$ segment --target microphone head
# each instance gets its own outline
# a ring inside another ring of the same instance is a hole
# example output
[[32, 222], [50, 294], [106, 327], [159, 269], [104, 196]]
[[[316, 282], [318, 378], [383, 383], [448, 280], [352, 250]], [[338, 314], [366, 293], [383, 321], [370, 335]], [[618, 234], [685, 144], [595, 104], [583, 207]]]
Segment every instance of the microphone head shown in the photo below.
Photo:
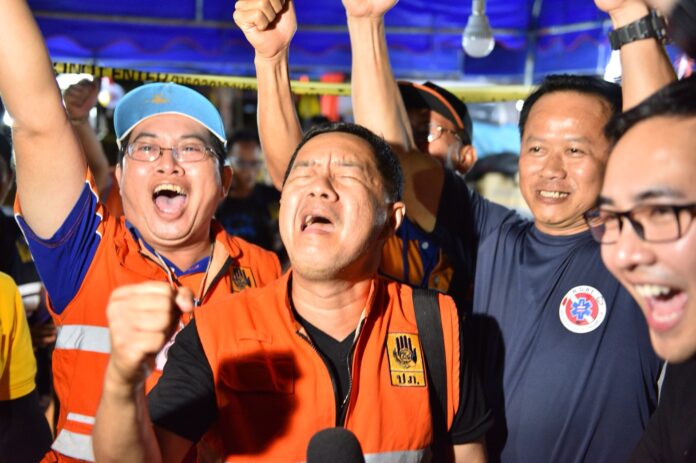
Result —
[[341, 427], [328, 428], [318, 432], [310, 439], [307, 450], [307, 463], [365, 463], [363, 453], [359, 442], [354, 434], [350, 431]]

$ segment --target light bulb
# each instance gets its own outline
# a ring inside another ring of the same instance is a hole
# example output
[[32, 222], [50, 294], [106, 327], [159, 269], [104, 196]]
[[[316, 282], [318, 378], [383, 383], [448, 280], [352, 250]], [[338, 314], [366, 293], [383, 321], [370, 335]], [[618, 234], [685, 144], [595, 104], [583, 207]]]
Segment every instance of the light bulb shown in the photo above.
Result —
[[469, 17], [463, 33], [462, 41], [462, 45], [466, 53], [470, 56], [477, 58], [488, 56], [494, 48], [495, 43], [488, 19], [485, 14], [478, 14], [474, 12]]

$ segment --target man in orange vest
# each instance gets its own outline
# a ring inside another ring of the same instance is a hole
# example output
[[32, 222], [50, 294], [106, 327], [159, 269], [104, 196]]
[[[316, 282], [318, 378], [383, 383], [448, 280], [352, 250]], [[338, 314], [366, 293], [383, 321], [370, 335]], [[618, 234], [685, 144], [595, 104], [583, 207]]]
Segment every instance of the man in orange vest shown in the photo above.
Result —
[[[177, 336], [162, 378], [146, 400], [142, 385], [147, 365], [151, 365], [181, 312], [193, 309], [190, 291], [176, 291], [166, 284], [150, 283], [119, 288], [112, 294], [108, 310], [113, 349], [95, 428], [95, 453], [100, 461], [178, 461], [200, 438], [211, 444], [225, 461], [250, 462], [303, 462], [310, 437], [324, 428], [342, 426], [355, 433], [367, 457], [416, 462], [427, 461], [434, 435], [433, 418], [429, 398], [428, 359], [415, 318], [411, 287], [377, 276], [381, 247], [394, 233], [404, 216], [402, 172], [388, 143], [362, 127], [351, 124], [334, 124], [309, 131], [296, 149], [285, 177], [280, 210], [280, 231], [292, 265], [292, 272], [266, 287], [250, 290], [196, 311], [194, 320]], [[482, 440], [491, 419], [481, 400], [481, 391], [461, 347], [459, 318], [451, 297], [439, 294], [439, 322], [442, 327], [446, 378], [446, 404], [443, 411], [450, 456], [457, 462], [485, 462]]]
[[[52, 314], [59, 331], [53, 358], [54, 381], [60, 408], [56, 439], [45, 461], [94, 461], [91, 434], [110, 351], [105, 305], [112, 290], [122, 285], [157, 280], [173, 287], [188, 287], [198, 305], [221, 298], [226, 294], [271, 282], [281, 273], [276, 255], [226, 234], [212, 219], [216, 207], [230, 185], [231, 170], [223, 166], [225, 135], [221, 118], [214, 106], [199, 93], [177, 84], [151, 84], [140, 87], [122, 98], [114, 116], [121, 157], [116, 169], [125, 217], [113, 218], [99, 201], [80, 143], [66, 114], [42, 38], [25, 2], [1, 0], [0, 30], [5, 34], [0, 46], [0, 93], [15, 121], [13, 130], [17, 178], [16, 213], [49, 296]], [[166, 360], [166, 346], [158, 357], [155, 367], [160, 370]]]

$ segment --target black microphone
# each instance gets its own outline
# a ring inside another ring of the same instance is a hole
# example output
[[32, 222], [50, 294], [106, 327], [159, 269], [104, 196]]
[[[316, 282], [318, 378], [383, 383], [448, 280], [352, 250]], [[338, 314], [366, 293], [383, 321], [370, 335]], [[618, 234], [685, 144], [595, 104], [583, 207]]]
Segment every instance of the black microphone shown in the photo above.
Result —
[[350, 431], [341, 427], [328, 428], [318, 432], [310, 439], [307, 450], [307, 463], [365, 463], [365, 461], [360, 444], [355, 435]]

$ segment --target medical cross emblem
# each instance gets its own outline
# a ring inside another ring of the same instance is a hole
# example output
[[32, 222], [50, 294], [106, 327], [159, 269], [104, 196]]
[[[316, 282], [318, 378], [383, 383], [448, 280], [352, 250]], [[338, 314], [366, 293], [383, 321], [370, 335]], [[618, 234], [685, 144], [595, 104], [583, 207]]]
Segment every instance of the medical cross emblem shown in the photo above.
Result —
[[578, 321], [583, 321], [586, 316], [591, 314], [592, 304], [588, 300], [582, 297], [576, 301], [572, 303], [572, 307], [571, 314], [575, 316]]
[[606, 313], [606, 304], [603, 296], [598, 290], [590, 286], [584, 285], [582, 286], [576, 286], [566, 293], [559, 306], [559, 318], [565, 328], [574, 333], [583, 334], [593, 331], [603, 323]]

